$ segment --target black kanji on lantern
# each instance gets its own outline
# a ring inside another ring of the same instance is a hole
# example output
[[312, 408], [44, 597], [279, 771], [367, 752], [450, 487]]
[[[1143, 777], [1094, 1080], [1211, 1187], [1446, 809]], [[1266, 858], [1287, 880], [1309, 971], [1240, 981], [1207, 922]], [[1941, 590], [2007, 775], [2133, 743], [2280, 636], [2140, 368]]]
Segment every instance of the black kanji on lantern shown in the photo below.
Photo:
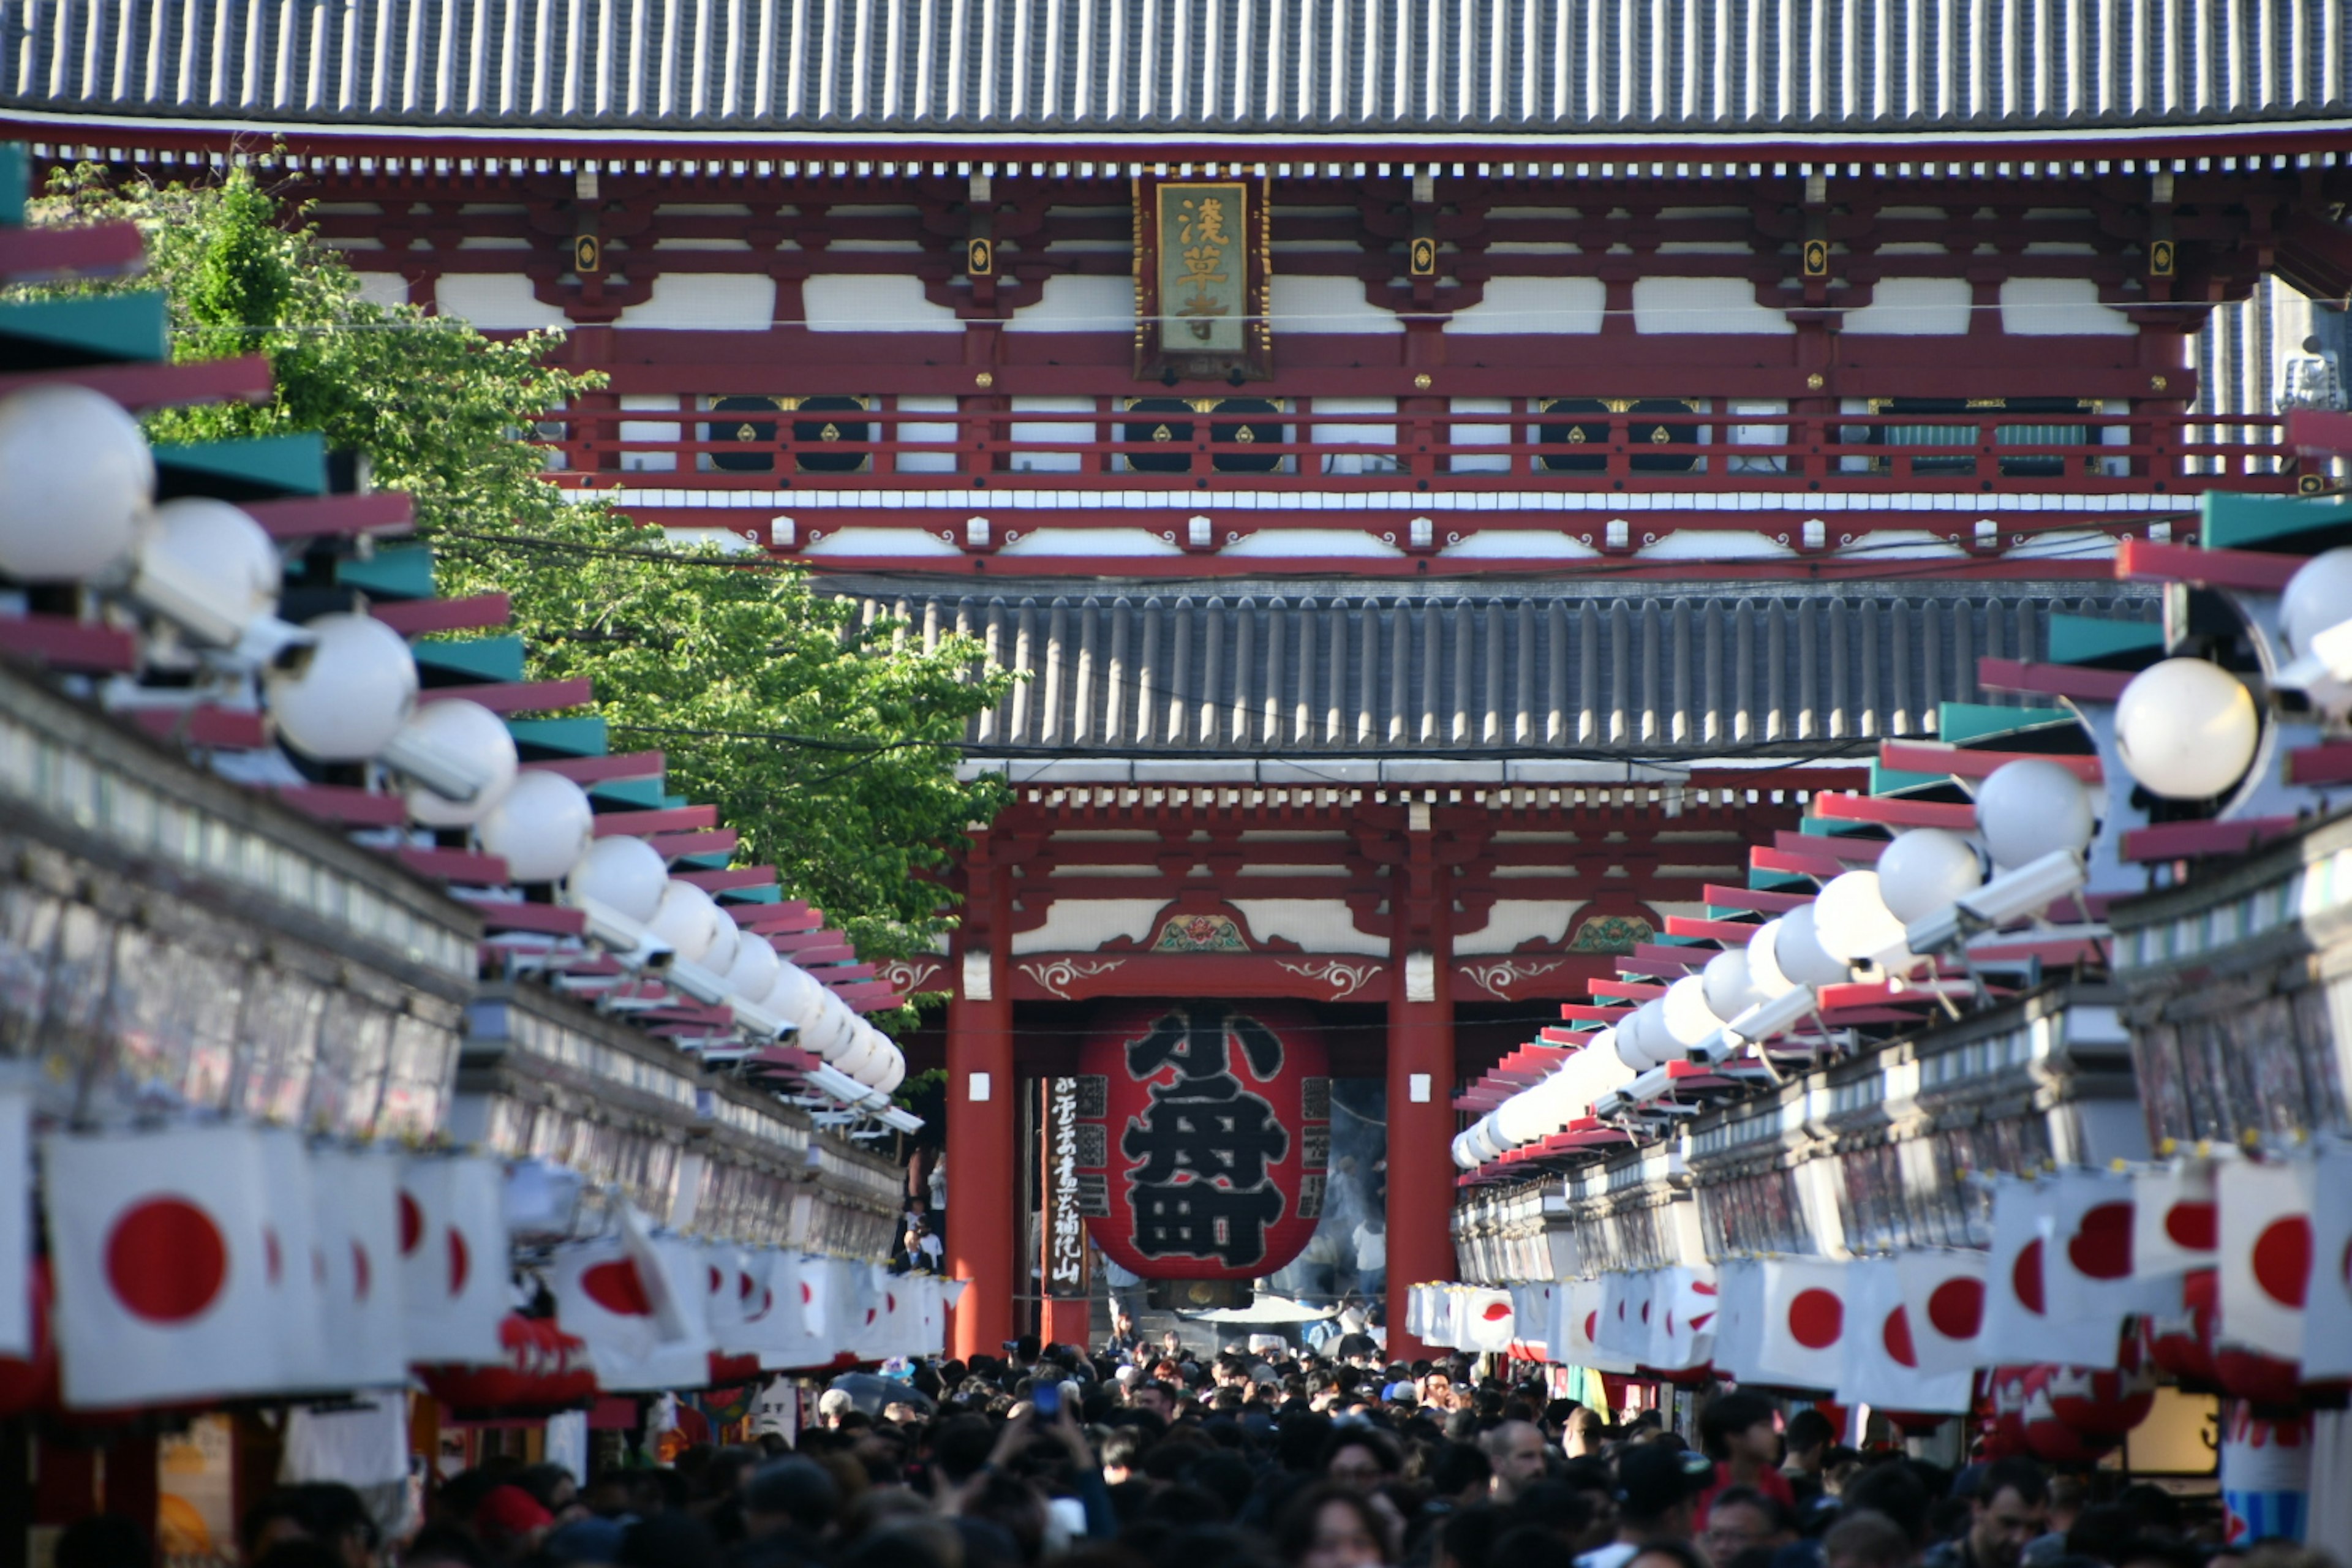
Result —
[[1136, 1249], [1148, 1256], [1217, 1256], [1232, 1268], [1245, 1267], [1265, 1257], [1265, 1228], [1282, 1217], [1285, 1203], [1267, 1171], [1288, 1152], [1289, 1137], [1268, 1100], [1245, 1089], [1231, 1069], [1229, 1037], [1238, 1042], [1252, 1070], [1262, 1083], [1278, 1074], [1284, 1059], [1279, 1039], [1254, 1019], [1231, 1017], [1222, 1005], [1207, 1004], [1161, 1016], [1146, 1035], [1128, 1044], [1126, 1066], [1139, 1082], [1173, 1066], [1174, 1082], [1150, 1084], [1145, 1110], [1130, 1120], [1119, 1141], [1122, 1152], [1138, 1165], [1129, 1177]]

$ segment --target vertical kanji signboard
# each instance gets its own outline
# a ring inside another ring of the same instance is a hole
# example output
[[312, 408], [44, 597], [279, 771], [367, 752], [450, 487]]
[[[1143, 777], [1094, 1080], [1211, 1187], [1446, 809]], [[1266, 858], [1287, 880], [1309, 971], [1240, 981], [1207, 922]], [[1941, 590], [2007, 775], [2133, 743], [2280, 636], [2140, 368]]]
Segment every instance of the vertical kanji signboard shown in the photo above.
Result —
[[1320, 1218], [1329, 1148], [1329, 1083], [1325, 1048], [1316, 1024], [1303, 1010], [1286, 1004], [1202, 1000], [1119, 1004], [1106, 1010], [1087, 1035], [1080, 1063], [1077, 1173], [1087, 1226], [1106, 1256], [1149, 1279], [1247, 1279], [1276, 1271], [1302, 1251]]

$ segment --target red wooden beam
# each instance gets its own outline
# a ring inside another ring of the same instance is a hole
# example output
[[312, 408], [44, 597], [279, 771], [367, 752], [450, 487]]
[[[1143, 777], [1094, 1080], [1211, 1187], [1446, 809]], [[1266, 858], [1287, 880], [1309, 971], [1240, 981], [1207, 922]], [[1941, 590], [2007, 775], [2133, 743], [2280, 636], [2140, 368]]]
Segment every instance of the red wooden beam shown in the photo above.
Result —
[[713, 828], [717, 824], [718, 806], [708, 803], [677, 807], [600, 813], [593, 819], [595, 837], [638, 836]]
[[1879, 797], [1843, 793], [1828, 793], [1815, 796], [1811, 806], [1816, 816], [1828, 820], [1859, 821], [1900, 827], [1932, 826], [1961, 832], [1972, 831], [1977, 826], [1974, 807], [1961, 804]]
[[497, 886], [506, 884], [510, 879], [504, 858], [456, 849], [402, 847], [393, 850], [394, 858], [422, 875], [449, 881]]
[[486, 931], [526, 931], [559, 935], [578, 935], [585, 931], [585, 911], [565, 906], [514, 900], [465, 889], [456, 889], [453, 895], [469, 903], [481, 916]]
[[2097, 701], [2112, 701], [2118, 698], [2136, 672], [1986, 657], [1978, 660], [1979, 684], [1989, 689]]
[[232, 750], [257, 750], [268, 743], [267, 729], [260, 713], [205, 704], [187, 709], [143, 709], [130, 710], [125, 716], [152, 735], [182, 744]]
[[1812, 893], [1798, 894], [1747, 889], [1709, 883], [1704, 886], [1703, 901], [1711, 906], [1750, 910], [1769, 914], [1782, 913], [1813, 901]]
[[70, 274], [107, 276], [140, 270], [144, 261], [143, 241], [135, 224], [124, 222], [65, 227], [24, 227], [0, 230], [0, 274], [13, 283], [37, 280]]
[[2327, 785], [2352, 783], [2352, 742], [2336, 742], [2303, 748], [2288, 752], [2287, 775], [2289, 782], [2304, 785]]
[[667, 860], [692, 855], [732, 853], [740, 841], [738, 830], [723, 828], [698, 832], [650, 835], [646, 841]]
[[510, 617], [510, 599], [506, 594], [488, 594], [463, 598], [388, 602], [370, 605], [368, 614], [408, 637], [432, 632], [478, 629], [506, 625]]
[[230, 359], [174, 363], [144, 363], [79, 366], [0, 375], [0, 396], [34, 385], [75, 384], [99, 392], [137, 413], [158, 407], [234, 401], [255, 401], [268, 396], [272, 384], [268, 361], [260, 355]]
[[321, 537], [349, 537], [362, 534], [383, 535], [404, 533], [414, 530], [413, 500], [404, 492], [381, 491], [364, 494], [299, 497], [241, 503], [241, 510], [247, 510], [273, 539], [286, 541]]
[[593, 701], [593, 681], [585, 677], [567, 679], [533, 682], [496, 682], [425, 689], [418, 693], [418, 702], [461, 699], [473, 701], [497, 713], [538, 712], [584, 706]]
[[802, 901], [788, 900], [774, 905], [733, 905], [730, 911], [740, 926], [748, 931], [767, 934], [793, 933], [817, 929], [822, 923], [822, 917]]
[[1666, 919], [1667, 934], [1716, 940], [1738, 946], [1744, 946], [1760, 927], [1754, 924], [1669, 915]]
[[2084, 784], [2096, 784], [2104, 779], [2096, 755], [2031, 753], [1963, 748], [1941, 742], [1886, 741], [1881, 743], [1881, 763], [1889, 769], [1905, 772], [1950, 774], [1959, 778], [1983, 778], [2010, 762], [2030, 759], [2054, 763], [2067, 769]]
[[2328, 411], [2298, 410], [2288, 413], [2286, 423], [2286, 441], [2303, 454], [2322, 457], [2352, 456], [2352, 414]]
[[672, 876], [712, 893], [745, 889], [772, 886], [777, 882], [777, 875], [773, 868], [761, 866], [722, 868], [715, 870], [693, 870], [673, 871]]
[[321, 821], [364, 826], [399, 826], [407, 820], [406, 803], [400, 795], [374, 793], [351, 786], [306, 784], [275, 786], [270, 792], [285, 805]]
[[2179, 543], [2128, 539], [2121, 541], [2116, 563], [2116, 576], [2122, 581], [2179, 583], [2271, 593], [2280, 592], [2304, 562], [2303, 557], [2236, 550], [2209, 550]]
[[2294, 817], [2265, 817], [2221, 821], [2188, 821], [2161, 824], [2126, 832], [2123, 843], [2123, 858], [2138, 862], [2152, 862], [2245, 853], [2266, 841], [2288, 835], [2299, 825]]
[[139, 640], [133, 632], [59, 616], [38, 614], [21, 616], [0, 615], [0, 651], [53, 668], [124, 674], [139, 668]]
[[1830, 878], [1842, 874], [1848, 867], [1832, 856], [1788, 852], [1772, 847], [1757, 846], [1751, 847], [1749, 854], [1750, 864], [1754, 868], [1769, 872]]
[[1595, 997], [1616, 997], [1643, 1001], [1664, 996], [1667, 987], [1642, 983], [1605, 979], [1595, 979], [1588, 983], [1589, 993]]
[[1597, 1022], [1612, 1026], [1629, 1017], [1633, 1009], [1622, 1006], [1606, 1007], [1591, 1005], [1569, 1003], [1560, 1005], [1560, 1015], [1565, 1022]]
[[1874, 864], [1889, 845], [1890, 840], [1779, 830], [1775, 833], [1773, 848], [1779, 852], [1818, 858], [1822, 850], [1829, 850], [1829, 858], [1847, 866], [1866, 866]]
[[521, 768], [552, 773], [584, 785], [614, 780], [660, 776], [666, 769], [666, 757], [659, 751], [523, 762]]

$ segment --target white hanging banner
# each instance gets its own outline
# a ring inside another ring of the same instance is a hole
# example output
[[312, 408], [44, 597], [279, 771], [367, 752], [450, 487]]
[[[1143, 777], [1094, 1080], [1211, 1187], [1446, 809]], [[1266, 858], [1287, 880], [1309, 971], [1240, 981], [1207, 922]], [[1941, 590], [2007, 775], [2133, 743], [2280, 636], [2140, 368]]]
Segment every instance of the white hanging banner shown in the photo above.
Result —
[[321, 1148], [311, 1152], [310, 1172], [313, 1224], [325, 1262], [321, 1301], [327, 1355], [343, 1384], [364, 1388], [405, 1384], [409, 1366], [399, 1258], [400, 1163], [390, 1153]]
[[1514, 1336], [1514, 1316], [1512, 1298], [1507, 1290], [1474, 1286], [1465, 1290], [1465, 1338], [1461, 1347], [1483, 1353], [1500, 1353], [1507, 1350]]
[[2051, 1310], [2047, 1268], [2056, 1184], [2004, 1176], [1996, 1180], [1993, 1207], [1993, 1236], [1986, 1279], [1988, 1290], [1985, 1321], [1979, 1339], [1980, 1364], [2057, 1363], [2112, 1370], [2119, 1363], [2120, 1337], [2113, 1321], [2069, 1321]]
[[132, 1407], [243, 1394], [279, 1387], [280, 1368], [272, 1334], [278, 1313], [269, 1291], [267, 1225], [270, 1198], [259, 1129], [210, 1125], [131, 1134], [52, 1134], [41, 1140], [43, 1186], [55, 1290], [51, 1324], [60, 1353], [65, 1403], [75, 1409]]
[[1922, 1248], [1899, 1253], [1894, 1261], [1906, 1311], [1906, 1322], [1920, 1373], [1928, 1377], [1969, 1373], [1979, 1365], [1994, 1364], [1979, 1350], [1986, 1310], [1989, 1260], [1985, 1253], [1956, 1248]]
[[1855, 1283], [1849, 1265], [1824, 1258], [1771, 1258], [1761, 1263], [1762, 1310], [1755, 1359], [1747, 1371], [1751, 1381], [1773, 1385], [1828, 1390], [1836, 1388], [1859, 1315], [1853, 1297]]
[[328, 1267], [310, 1197], [317, 1192], [310, 1158], [301, 1135], [289, 1127], [265, 1127], [258, 1133], [268, 1192], [280, 1196], [265, 1218], [267, 1279], [274, 1319], [268, 1331], [276, 1343], [280, 1390], [288, 1392], [330, 1390], [345, 1371], [330, 1360], [322, 1296]]
[[1929, 1377], [1924, 1373], [1898, 1264], [1892, 1258], [1861, 1260], [1850, 1266], [1855, 1279], [1854, 1297], [1859, 1316], [1849, 1346], [1844, 1373], [1834, 1395], [1838, 1404], [1903, 1412], [1963, 1414], [1970, 1407], [1975, 1374], [1966, 1370]]
[[2043, 1258], [2048, 1312], [2060, 1321], [2121, 1339], [2127, 1317], [2158, 1313], [2178, 1306], [2179, 1286], [2175, 1278], [2140, 1276], [2135, 1265], [2137, 1183], [2124, 1173], [2075, 1167], [2061, 1170], [2051, 1179], [2048, 1208], [2049, 1243]]
[[468, 1156], [421, 1155], [405, 1160], [401, 1175], [400, 1241], [406, 1346], [411, 1357], [424, 1363], [491, 1365], [508, 1359], [499, 1328], [511, 1306], [509, 1248], [502, 1198], [503, 1174], [498, 1161]]
[[1647, 1364], [1671, 1371], [1707, 1365], [1713, 1353], [1719, 1303], [1716, 1268], [1707, 1265], [1683, 1266], [1657, 1270], [1654, 1276], [1651, 1320], [1652, 1338]]
[[[2256, 1163], [2241, 1159], [2225, 1163], [2217, 1173], [2220, 1253], [2220, 1342], [2289, 1361], [2300, 1361], [2305, 1342], [2305, 1310], [2314, 1276], [2313, 1162], [2305, 1161]], [[2328, 1259], [2333, 1268], [2341, 1268], [2341, 1258]]]
[[33, 1353], [33, 1321], [31, 1313], [33, 1166], [31, 1138], [31, 1093], [26, 1088], [0, 1087], [0, 1356], [26, 1361]]
[[2143, 1279], [2177, 1276], [2192, 1269], [2214, 1267], [2218, 1260], [2216, 1192], [2212, 1162], [2185, 1157], [2142, 1170], [2133, 1175], [2134, 1220], [2132, 1244], [2132, 1266], [2134, 1276]]
[[1628, 1272], [1604, 1274], [1604, 1289], [1595, 1341], [1602, 1350], [1629, 1363], [1639, 1363], [1648, 1355], [1651, 1346], [1649, 1321], [1654, 1281], [1651, 1272]]
[[1764, 1280], [1761, 1261], [1750, 1258], [1725, 1258], [1717, 1265], [1717, 1315], [1716, 1320], [1712, 1361], [1719, 1375], [1738, 1381], [1748, 1381], [1762, 1348]]
[[2325, 1150], [2315, 1163], [2311, 1215], [2313, 1268], [2305, 1305], [2302, 1363], [2304, 1378], [2313, 1381], [2352, 1377], [2352, 1148], [2339, 1145]]

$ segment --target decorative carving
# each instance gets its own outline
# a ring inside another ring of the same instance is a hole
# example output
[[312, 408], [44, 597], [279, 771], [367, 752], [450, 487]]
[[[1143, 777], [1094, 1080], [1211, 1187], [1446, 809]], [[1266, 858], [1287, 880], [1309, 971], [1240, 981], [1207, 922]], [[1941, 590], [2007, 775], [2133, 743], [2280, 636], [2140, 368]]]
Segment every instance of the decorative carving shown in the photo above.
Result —
[[1571, 952], [1619, 954], [1631, 953], [1638, 944], [1654, 942], [1656, 931], [1650, 921], [1638, 916], [1605, 914], [1588, 918], [1579, 924], [1572, 941], [1567, 944]]
[[1158, 953], [1234, 952], [1248, 952], [1249, 945], [1233, 917], [1213, 913], [1179, 913], [1165, 921], [1149, 951]]
[[877, 977], [901, 996], [909, 996], [925, 990], [934, 988], [934, 983], [945, 973], [946, 965], [940, 959], [894, 959], [879, 966]]
[[1381, 972], [1382, 966], [1376, 963], [1351, 963], [1333, 957], [1316, 963], [1280, 962], [1279, 967], [1307, 979], [1320, 982], [1332, 987], [1329, 1000], [1339, 1001], [1351, 995]]
[[1018, 967], [1050, 994], [1064, 1000], [1073, 1000], [1066, 987], [1076, 982], [1107, 973], [1118, 967], [1125, 961], [1118, 959], [1092, 961], [1064, 957], [1048, 960], [1024, 962]]
[[1493, 962], [1465, 964], [1463, 972], [1479, 986], [1502, 1000], [1510, 1001], [1509, 987], [1521, 981], [1531, 980], [1564, 967], [1565, 960], [1537, 961], [1507, 958]]

